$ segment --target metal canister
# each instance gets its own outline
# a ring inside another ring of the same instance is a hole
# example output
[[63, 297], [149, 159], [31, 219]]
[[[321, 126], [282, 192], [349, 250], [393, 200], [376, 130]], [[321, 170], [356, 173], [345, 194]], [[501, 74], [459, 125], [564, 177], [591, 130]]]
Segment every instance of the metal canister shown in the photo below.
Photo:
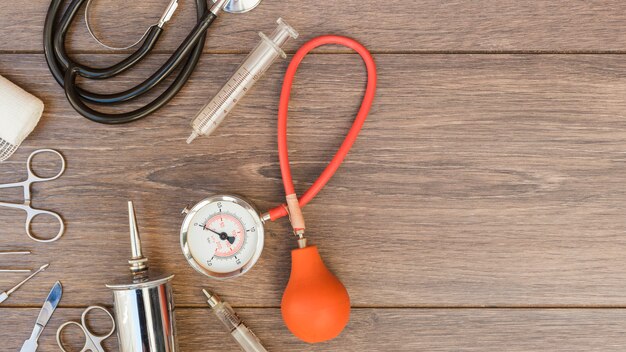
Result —
[[141, 244], [133, 206], [132, 202], [128, 201], [132, 256], [129, 260], [131, 275], [120, 282], [105, 285], [113, 291], [115, 316], [120, 352], [176, 352], [178, 348], [175, 327], [175, 313], [171, 281], [174, 275], [163, 275], [148, 270], [147, 259], [142, 255]]

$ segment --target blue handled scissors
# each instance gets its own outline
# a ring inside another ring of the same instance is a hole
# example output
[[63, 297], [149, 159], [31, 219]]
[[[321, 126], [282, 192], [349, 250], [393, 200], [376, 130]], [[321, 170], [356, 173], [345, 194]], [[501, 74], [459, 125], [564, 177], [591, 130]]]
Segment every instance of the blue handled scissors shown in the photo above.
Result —
[[[30, 187], [32, 183], [51, 181], [60, 177], [64, 172], [66, 167], [64, 158], [58, 151], [51, 149], [40, 149], [31, 153], [27, 160], [27, 171], [28, 175], [27, 179], [21, 182], [6, 184], [0, 184], [0, 189], [22, 187], [23, 189], [24, 203], [16, 203], [0, 202], [0, 207], [5, 207], [25, 210], [27, 214], [25, 225], [25, 229], [28, 237], [37, 242], [52, 242], [57, 240], [63, 235], [65, 227], [63, 220], [59, 214], [51, 211], [33, 208], [31, 205], [31, 192]], [[55, 176], [49, 177], [40, 177], [35, 174], [32, 167], [32, 160], [34, 156], [42, 153], [51, 153], [57, 155], [61, 161], [61, 170]], [[57, 219], [60, 225], [59, 231], [56, 236], [48, 239], [41, 238], [31, 233], [31, 222], [37, 215], [51, 216]]]
[[[81, 323], [70, 321], [66, 322], [59, 327], [56, 335], [57, 343], [63, 352], [68, 352], [65, 348], [66, 346], [62, 343], [61, 336], [63, 330], [67, 327], [71, 325], [77, 326], [82, 332], [85, 338], [85, 342], [80, 352], [92, 351], [93, 352], [105, 352], [102, 342], [112, 335], [116, 328], [115, 321], [110, 312], [106, 309], [100, 306], [90, 306], [81, 314]], [[95, 309], [102, 310], [108, 315], [113, 325], [111, 330], [107, 334], [101, 335], [97, 335], [90, 330], [87, 324], [87, 316], [90, 311]]]

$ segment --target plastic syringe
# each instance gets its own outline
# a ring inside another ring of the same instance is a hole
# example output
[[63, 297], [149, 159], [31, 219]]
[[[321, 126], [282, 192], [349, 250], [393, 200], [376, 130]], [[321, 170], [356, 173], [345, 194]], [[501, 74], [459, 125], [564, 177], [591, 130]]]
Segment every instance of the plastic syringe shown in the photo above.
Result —
[[282, 48], [289, 38], [297, 38], [299, 33], [281, 18], [277, 20], [278, 26], [269, 38], [260, 31], [261, 41], [247, 57], [237, 70], [209, 103], [203, 107], [191, 123], [193, 131], [187, 140], [188, 144], [200, 135], [210, 135], [219, 125], [236, 105], [249, 91], [278, 57], [287, 58]]

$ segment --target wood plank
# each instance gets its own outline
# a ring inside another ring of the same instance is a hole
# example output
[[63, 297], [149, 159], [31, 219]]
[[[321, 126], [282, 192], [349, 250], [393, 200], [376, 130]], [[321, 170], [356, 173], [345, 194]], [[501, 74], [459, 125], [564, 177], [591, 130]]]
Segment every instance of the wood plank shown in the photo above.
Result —
[[[449, 1], [443, 3], [438, 0], [411, 1], [393, 0], [382, 2], [347, 0], [339, 2], [289, 1], [265, 1], [254, 11], [244, 14], [226, 15], [216, 23], [206, 47], [207, 51], [225, 51], [248, 52], [258, 40], [257, 31], [273, 31], [275, 20], [281, 16], [290, 22], [303, 36], [287, 46], [288, 50], [293, 50], [305, 40], [321, 34], [333, 33], [355, 37], [372, 49], [378, 51], [497, 51], [623, 51], [626, 46], [626, 33], [621, 28], [626, 19], [626, 3], [618, 0], [602, 1], [598, 0], [569, 2], [565, 7], [562, 1], [546, 0], [528, 2], [511, 0]], [[150, 24], [156, 23], [167, 2], [162, 0], [146, 0], [129, 5], [124, 0], [99, 0], [93, 2], [93, 24], [100, 35], [110, 43], [120, 46], [129, 44], [138, 39]], [[50, 0], [36, 0], [3, 8], [0, 22], [0, 51], [42, 51], [43, 24]], [[171, 52], [195, 23], [194, 1], [182, 0], [180, 10], [176, 13], [159, 48]], [[103, 51], [88, 35], [81, 15], [71, 31], [70, 50], [90, 51]]]
[[[620, 55], [419, 55], [378, 55], [380, 87], [374, 108], [362, 134], [339, 173], [306, 211], [311, 242], [319, 245], [328, 266], [344, 280], [355, 306], [622, 306], [626, 298], [626, 261], [624, 168], [626, 64]], [[41, 291], [57, 278], [66, 282], [66, 301], [78, 305], [108, 302], [109, 294], [102, 286], [127, 270], [128, 236], [125, 200], [134, 199], [147, 254], [156, 268], [176, 274], [175, 289], [180, 306], [201, 306], [200, 287], [213, 286], [243, 306], [277, 306], [289, 274], [289, 250], [295, 246], [284, 221], [266, 225], [269, 233], [263, 257], [248, 276], [219, 284], [198, 274], [186, 265], [179, 249], [180, 208], [215, 192], [240, 193], [264, 210], [279, 203], [283, 195], [275, 148], [275, 113], [284, 62], [274, 67], [212, 138], [201, 138], [189, 147], [184, 143], [192, 116], [228, 76], [243, 56], [219, 56], [218, 60], [206, 58], [183, 92], [166, 108], [143, 121], [123, 126], [104, 126], [82, 119], [71, 109], [48, 74], [41, 55], [0, 55], [0, 73], [11, 67], [8, 77], [44, 99], [48, 106], [41, 125], [10, 161], [0, 167], [0, 182], [20, 179], [27, 154], [35, 148], [52, 147], [62, 150], [68, 161], [67, 172], [59, 181], [35, 186], [33, 204], [62, 212], [68, 225], [65, 237], [55, 244], [34, 244], [22, 233], [23, 213], [0, 210], [0, 247], [30, 247], [37, 253], [26, 263], [32, 266], [51, 261], [51, 269], [13, 297], [10, 306], [38, 305]], [[295, 86], [289, 132], [298, 191], [304, 190], [325, 165], [350, 123], [363, 89], [363, 72], [355, 55], [315, 55], [306, 59]], [[120, 88], [153, 70], [150, 65], [139, 67], [113, 87]], [[17, 277], [2, 276], [0, 286], [8, 287]]]
[[[279, 310], [270, 308], [237, 309], [239, 314], [257, 334], [269, 351], [486, 351], [579, 351], [623, 351], [626, 346], [626, 338], [623, 333], [626, 319], [626, 312], [622, 309], [371, 309], [354, 309], [349, 326], [338, 338], [326, 343], [311, 345], [300, 342], [287, 331], [281, 322]], [[236, 351], [237, 347], [208, 309], [177, 309], [178, 337], [181, 351]], [[2, 322], [11, 322], [12, 330], [2, 329], [0, 335], [7, 351], [18, 350], [23, 340], [27, 338], [37, 314], [37, 309], [13, 309], [1, 310]], [[54, 336], [56, 329], [62, 322], [80, 317], [82, 309], [67, 308], [57, 310], [41, 338], [39, 351], [58, 351]], [[104, 342], [108, 351], [116, 351], [116, 338], [112, 337]], [[105, 330], [106, 322], [94, 319], [94, 326]]]

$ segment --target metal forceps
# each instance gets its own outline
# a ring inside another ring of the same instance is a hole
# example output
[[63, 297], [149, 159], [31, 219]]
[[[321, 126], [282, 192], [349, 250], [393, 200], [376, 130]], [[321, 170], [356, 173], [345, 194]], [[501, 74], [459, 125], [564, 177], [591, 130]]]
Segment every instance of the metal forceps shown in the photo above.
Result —
[[[25, 229], [28, 237], [37, 242], [52, 242], [58, 240], [64, 232], [65, 227], [63, 220], [59, 214], [51, 211], [33, 208], [31, 205], [31, 192], [30, 187], [32, 183], [51, 181], [57, 179], [64, 173], [66, 165], [65, 160], [61, 154], [57, 151], [52, 149], [40, 149], [31, 153], [27, 160], [27, 171], [28, 175], [27, 179], [21, 182], [6, 184], [0, 184], [0, 189], [22, 187], [23, 189], [24, 202], [22, 204], [16, 203], [0, 202], [0, 207], [5, 207], [25, 210], [27, 214], [25, 225]], [[55, 176], [49, 177], [40, 177], [35, 174], [32, 167], [32, 160], [34, 156], [42, 153], [51, 153], [57, 155], [61, 161], [61, 170]], [[46, 239], [39, 238], [31, 233], [31, 223], [34, 217], [39, 215], [52, 216], [58, 220], [60, 227], [58, 234], [52, 238]]]
[[[80, 328], [83, 333], [85, 338], [85, 342], [80, 352], [92, 351], [93, 352], [105, 352], [102, 342], [112, 335], [116, 328], [115, 321], [112, 315], [106, 308], [99, 306], [90, 306], [81, 314], [81, 323], [70, 321], [66, 322], [59, 327], [56, 334], [57, 343], [63, 352], [69, 352], [65, 348], [66, 346], [62, 343], [61, 336], [62, 331], [67, 327], [71, 325], [74, 325]], [[109, 316], [113, 325], [111, 330], [107, 334], [101, 335], [97, 335], [90, 330], [87, 324], [87, 316], [90, 311], [95, 309], [102, 310]]]

